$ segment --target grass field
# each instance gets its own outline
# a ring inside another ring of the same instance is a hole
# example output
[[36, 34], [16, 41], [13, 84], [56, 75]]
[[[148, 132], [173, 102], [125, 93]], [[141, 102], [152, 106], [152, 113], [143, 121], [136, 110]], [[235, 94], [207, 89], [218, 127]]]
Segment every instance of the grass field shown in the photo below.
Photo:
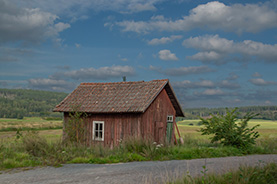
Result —
[[24, 119], [1, 118], [0, 119], [0, 140], [1, 142], [9, 140], [14, 140], [16, 136], [16, 129], [21, 130], [20, 132], [24, 135], [29, 130], [38, 130], [40, 135], [41, 135], [48, 139], [46, 140], [53, 141], [60, 139], [60, 138], [62, 134], [62, 121], [60, 120], [46, 120], [40, 117], [24, 117]]
[[[42, 135], [51, 140], [59, 139], [62, 134], [62, 121], [53, 120], [49, 121], [38, 117], [25, 117], [23, 120], [15, 119], [0, 118], [0, 139], [13, 138], [16, 136], [16, 129], [20, 128], [24, 130], [32, 129], [39, 130], [39, 134]], [[197, 125], [201, 120], [185, 120], [177, 123], [180, 133], [182, 137], [188, 137], [205, 140], [210, 136], [204, 136], [198, 131], [202, 127]], [[249, 121], [249, 126], [252, 127], [258, 124], [261, 124], [257, 129], [261, 135], [260, 138], [266, 137], [271, 138], [277, 138], [277, 121], [253, 119]], [[23, 133], [27, 131], [23, 131]]]
[[24, 117], [24, 119], [18, 119], [4, 118], [0, 118], [0, 131], [16, 131], [17, 129], [26, 130], [32, 130], [51, 129], [61, 129], [62, 127], [62, 121], [60, 120], [46, 120], [40, 117]]
[[[231, 156], [238, 156], [248, 154], [264, 154], [277, 152], [277, 128], [275, 125], [276, 122], [269, 122], [259, 121], [258, 124], [264, 124], [259, 129], [261, 136], [257, 142], [256, 147], [250, 150], [245, 151], [234, 147], [223, 147], [217, 143], [211, 144], [209, 140], [209, 136], [204, 136], [199, 132], [200, 126], [195, 126], [188, 125], [193, 121], [177, 123], [184, 141], [183, 145], [165, 145], [154, 143], [153, 140], [143, 140], [131, 139], [124, 142], [118, 147], [113, 150], [99, 146], [88, 147], [83, 145], [69, 145], [61, 143], [62, 129], [50, 129], [53, 125], [53, 121], [47, 121], [40, 118], [27, 118], [22, 120], [8, 119], [0, 119], [1, 126], [17, 126], [23, 129], [27, 127], [33, 127], [37, 128], [37, 134], [26, 130], [19, 133], [24, 136], [17, 139], [17, 131], [0, 131], [0, 171], [3, 170], [21, 167], [31, 167], [45, 165], [57, 165], [67, 163], [112, 163], [136, 161], [157, 160], [161, 160], [205, 158]], [[58, 126], [62, 124], [62, 121], [57, 121]], [[200, 120], [193, 120], [197, 124]], [[253, 121], [254, 126], [258, 121]]]
[[[260, 138], [268, 137], [269, 138], [277, 138], [277, 121], [265, 120], [255, 119], [253, 119], [248, 122], [249, 127], [252, 127], [258, 124], [260, 125], [257, 129], [260, 134]], [[197, 131], [200, 130], [201, 126], [198, 126], [198, 123], [201, 121], [199, 120], [184, 120], [177, 123], [181, 136], [185, 136], [187, 135], [197, 138], [195, 137], [205, 139], [209, 136], [201, 136], [200, 137], [201, 133]]]

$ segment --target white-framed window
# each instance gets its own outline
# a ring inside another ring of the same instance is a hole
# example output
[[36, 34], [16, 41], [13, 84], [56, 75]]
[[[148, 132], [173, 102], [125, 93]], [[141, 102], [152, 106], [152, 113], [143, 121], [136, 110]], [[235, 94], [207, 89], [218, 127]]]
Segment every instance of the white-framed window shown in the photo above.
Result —
[[93, 140], [102, 141], [104, 141], [104, 121], [93, 121]]
[[173, 115], [168, 115], [167, 118], [167, 122], [173, 122]]

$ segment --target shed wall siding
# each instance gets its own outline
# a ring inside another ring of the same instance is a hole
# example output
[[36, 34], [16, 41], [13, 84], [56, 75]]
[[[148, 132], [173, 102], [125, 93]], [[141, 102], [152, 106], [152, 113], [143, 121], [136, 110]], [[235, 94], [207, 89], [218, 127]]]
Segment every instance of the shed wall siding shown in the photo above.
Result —
[[[96, 144], [104, 144], [102, 145], [113, 147], [114, 145], [118, 145], [119, 141], [127, 137], [132, 136], [139, 136], [141, 131], [140, 132], [140, 128], [141, 114], [88, 114], [88, 117], [86, 118], [87, 128], [87, 137], [88, 143], [89, 145]], [[94, 141], [92, 138], [93, 132], [93, 121], [104, 121], [104, 141]], [[65, 121], [68, 121], [68, 114], [65, 114]]]
[[[156, 138], [155, 139], [155, 140], [160, 142], [160, 141], [164, 140], [166, 133], [166, 126], [167, 116], [169, 115], [173, 115], [173, 123], [175, 123], [175, 118], [176, 112], [167, 94], [165, 89], [163, 89], [157, 97], [142, 116], [142, 125], [141, 129], [143, 133], [143, 135], [151, 135]], [[157, 132], [157, 130], [160, 126], [162, 129], [162, 133]], [[174, 130], [173, 128], [173, 132], [174, 134]]]

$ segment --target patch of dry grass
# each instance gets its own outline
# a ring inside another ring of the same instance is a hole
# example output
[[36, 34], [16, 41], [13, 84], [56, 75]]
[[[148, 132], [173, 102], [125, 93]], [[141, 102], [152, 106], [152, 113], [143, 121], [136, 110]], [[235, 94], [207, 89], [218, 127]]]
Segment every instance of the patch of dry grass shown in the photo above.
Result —
[[[260, 137], [257, 139], [277, 138], [277, 121], [265, 120], [261, 120], [253, 119], [249, 121], [249, 126], [252, 127], [258, 124], [260, 124], [260, 125], [257, 129], [257, 130], [260, 134]], [[200, 121], [198, 120], [184, 120], [184, 121], [177, 123], [180, 133], [182, 137], [187, 136], [188, 136], [199, 139], [207, 139], [211, 136], [206, 136], [202, 135], [200, 134], [202, 133], [197, 131], [200, 130], [201, 126], [192, 126], [188, 124], [193, 122], [195, 123]], [[178, 137], [177, 133], [176, 136]]]
[[26, 117], [23, 119], [16, 119], [0, 118], [0, 131], [10, 131], [18, 129], [54, 129], [61, 128], [62, 126], [62, 121], [58, 120], [53, 120], [49, 121], [39, 117]]
[[[44, 137], [50, 142], [54, 142], [61, 139], [62, 135], [62, 129], [55, 129], [53, 130], [42, 130], [38, 131], [38, 134], [43, 137]], [[0, 142], [14, 142], [16, 139], [16, 131], [10, 131], [6, 132], [0, 132]], [[23, 131], [21, 132], [20, 132], [23, 136], [27, 134], [28, 131]]]

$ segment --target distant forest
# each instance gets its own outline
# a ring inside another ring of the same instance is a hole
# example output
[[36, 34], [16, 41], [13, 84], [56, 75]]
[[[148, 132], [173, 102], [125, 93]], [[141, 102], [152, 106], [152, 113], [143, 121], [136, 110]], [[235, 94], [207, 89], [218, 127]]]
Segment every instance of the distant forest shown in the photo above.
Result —
[[[21, 119], [24, 117], [62, 117], [62, 113], [56, 113], [52, 112], [53, 108], [58, 104], [68, 95], [67, 93], [32, 90], [22, 89], [0, 89], [0, 118], [16, 118]], [[247, 107], [239, 107], [239, 111], [242, 116], [248, 112], [260, 113], [261, 114], [255, 118], [262, 119], [277, 120], [277, 106], [249, 106]], [[197, 119], [200, 117], [207, 117], [211, 114], [225, 114], [226, 108], [191, 108], [189, 109], [184, 109], [186, 117], [185, 119]]]
[[40, 117], [62, 117], [62, 113], [56, 113], [52, 112], [53, 108], [63, 100], [67, 95], [67, 93], [56, 92], [42, 91], [35, 90], [19, 89], [0, 89], [0, 118], [16, 118], [21, 119], [24, 117], [35, 117], [33, 116]]
[[[249, 112], [258, 113], [259, 115], [254, 118], [256, 119], [275, 120], [277, 120], [277, 106], [248, 106], [244, 107], [240, 107], [239, 106], [238, 111], [240, 114], [239, 118], [243, 117], [245, 114]], [[186, 117], [186, 118], [183, 119], [199, 119], [199, 117], [204, 117], [204, 118], [208, 117], [212, 114], [216, 115], [217, 114], [224, 115], [226, 112], [226, 108], [189, 108], [187, 109], [183, 109], [184, 112]]]

